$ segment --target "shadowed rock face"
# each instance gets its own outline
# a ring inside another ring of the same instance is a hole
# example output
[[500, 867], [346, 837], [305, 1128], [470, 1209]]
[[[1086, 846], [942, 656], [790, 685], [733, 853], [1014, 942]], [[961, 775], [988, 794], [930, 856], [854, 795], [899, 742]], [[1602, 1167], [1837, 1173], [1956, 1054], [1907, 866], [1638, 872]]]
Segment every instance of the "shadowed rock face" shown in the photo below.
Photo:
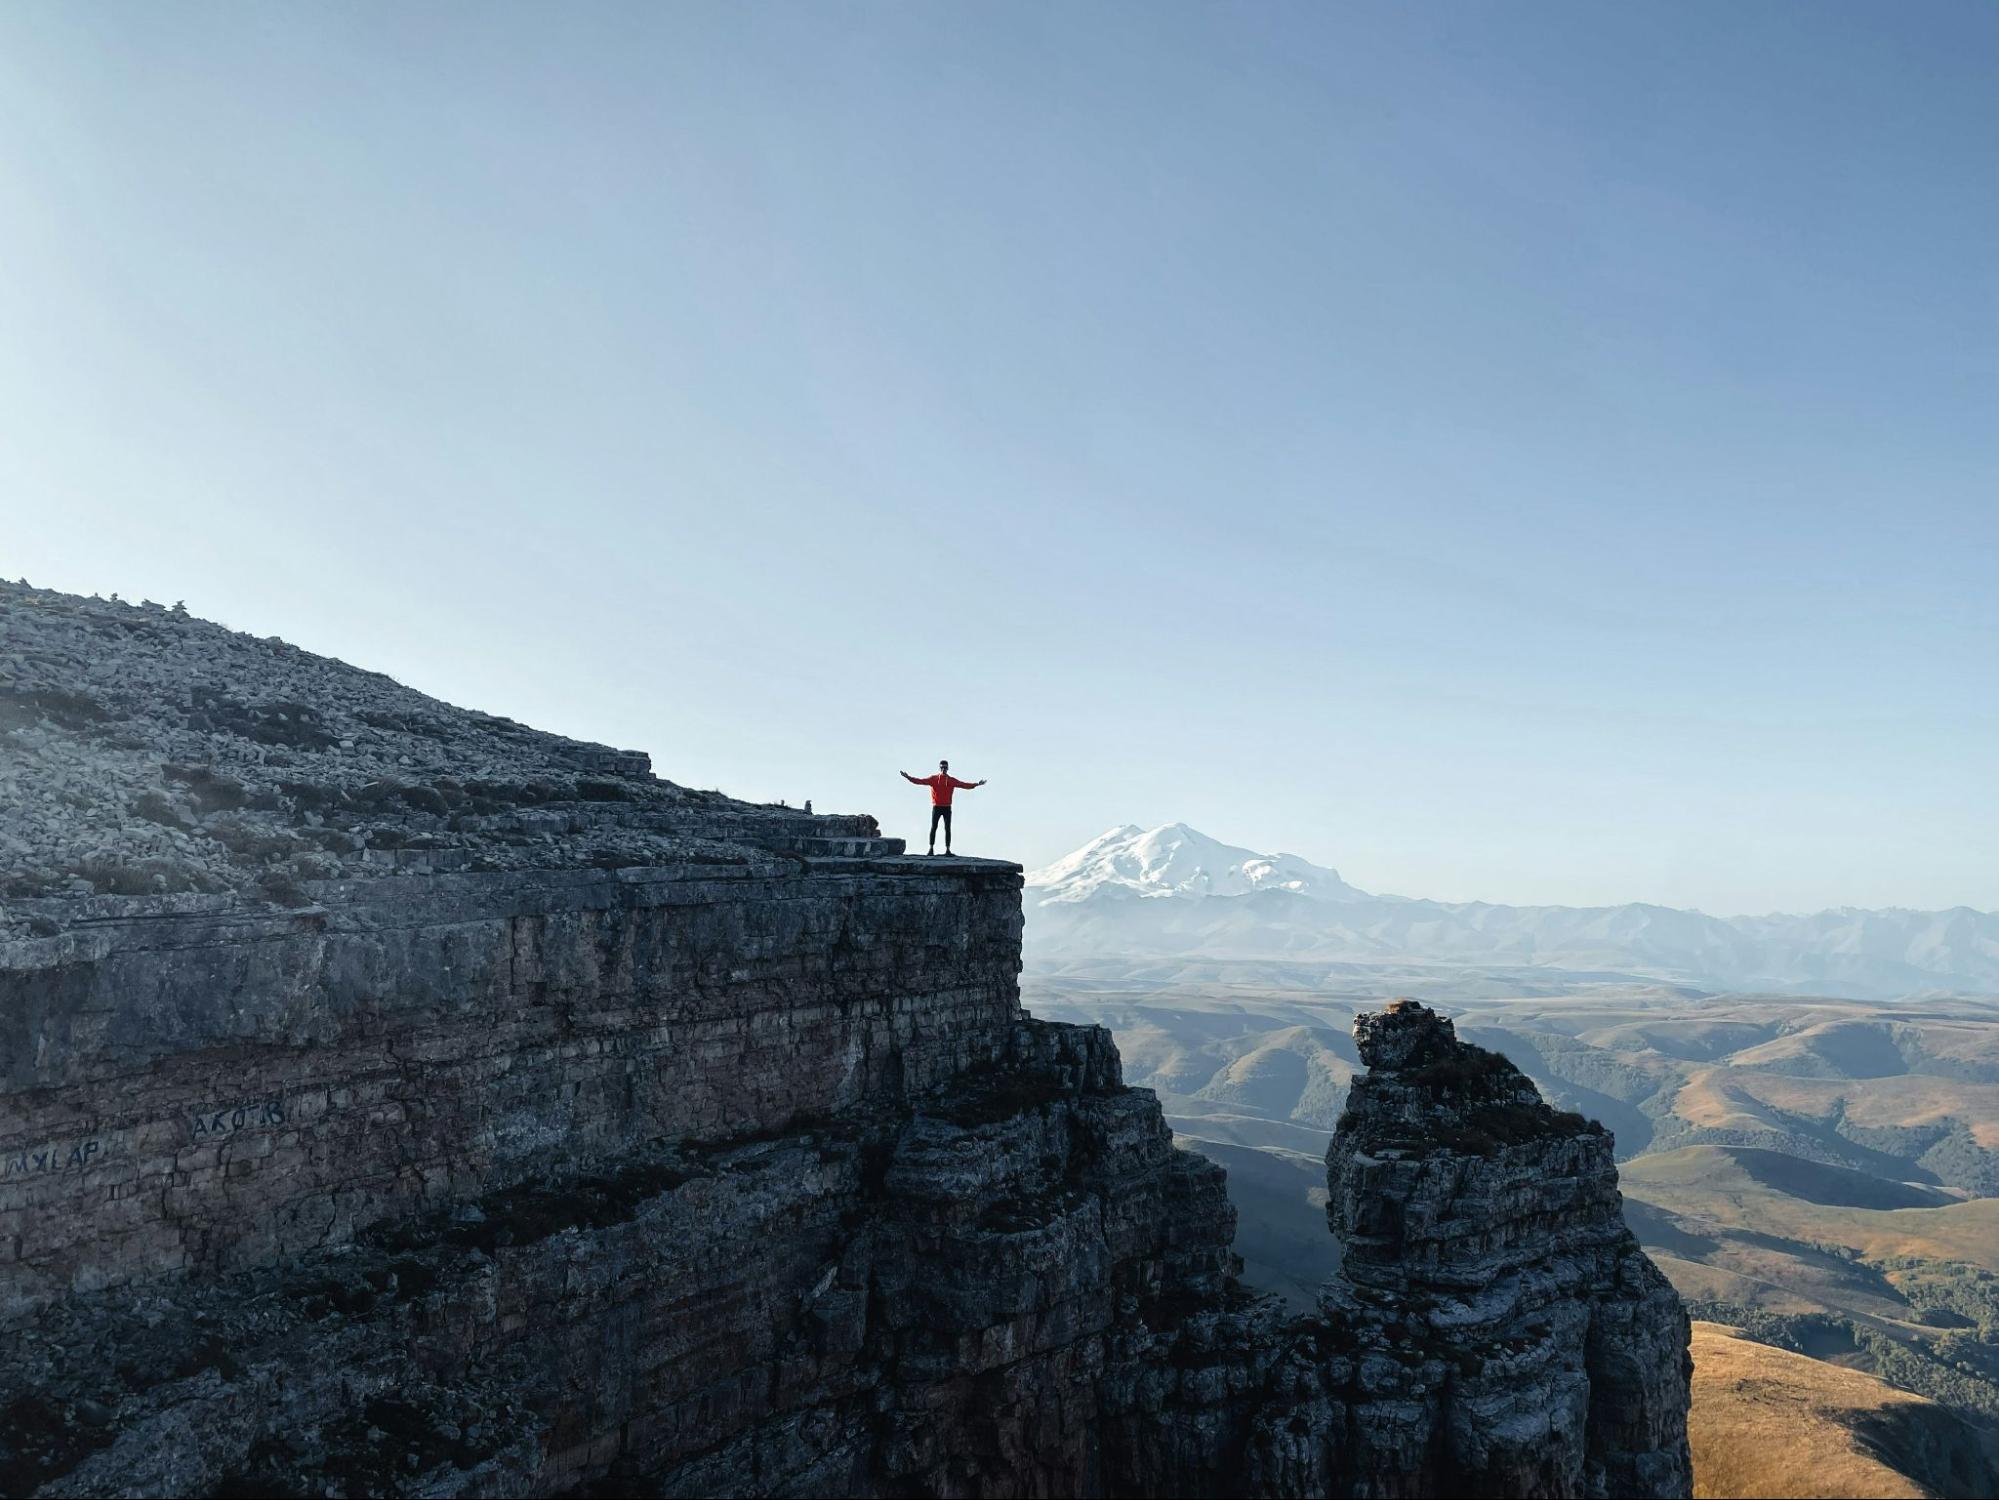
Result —
[[1443, 1437], [1425, 1489], [1459, 1494], [1686, 1493], [1692, 1484], [1684, 1428], [1691, 1369], [1688, 1321], [1677, 1296], [1623, 1224], [1610, 1136], [1593, 1122], [1548, 1108], [1531, 1082], [1500, 1055], [1456, 1041], [1451, 1021], [1412, 1001], [1355, 1019], [1356, 1046], [1371, 1072], [1356, 1080], [1329, 1151], [1329, 1224], [1345, 1245], [1342, 1270], [1324, 1303], [1376, 1358], [1399, 1361], [1404, 1383], [1361, 1404], [1388, 1419], [1425, 1426]]
[[[0, 600], [13, 801], [0, 808], [0, 837], [35, 857], [0, 925], [0, 1494], [1282, 1494], [1685, 1494], [1686, 1318], [1623, 1229], [1606, 1135], [1549, 1109], [1504, 1061], [1455, 1041], [1448, 1021], [1406, 1003], [1356, 1024], [1369, 1075], [1357, 1082], [1329, 1158], [1332, 1230], [1347, 1241], [1347, 1269], [1306, 1318], [1240, 1288], [1222, 1172], [1174, 1147], [1153, 1095], [1125, 1087], [1106, 1031], [1036, 1022], [1019, 1011], [1020, 872], [1006, 863], [910, 861], [865, 818], [819, 819], [672, 788], [629, 757], [464, 714], [343, 666], [160, 613], [14, 590]], [[204, 811], [212, 780], [162, 781], [160, 735], [183, 771], [222, 765], [244, 805]], [[473, 793], [439, 745], [491, 758]], [[388, 768], [444, 801], [371, 792]], [[72, 872], [62, 845], [80, 819], [96, 852]], [[106, 808], [140, 801], [171, 823], [120, 824]], [[76, 665], [114, 647], [134, 664], [111, 676]], [[127, 890], [120, 861], [144, 860], [146, 879]], [[495, 789], [533, 784], [533, 807]]]

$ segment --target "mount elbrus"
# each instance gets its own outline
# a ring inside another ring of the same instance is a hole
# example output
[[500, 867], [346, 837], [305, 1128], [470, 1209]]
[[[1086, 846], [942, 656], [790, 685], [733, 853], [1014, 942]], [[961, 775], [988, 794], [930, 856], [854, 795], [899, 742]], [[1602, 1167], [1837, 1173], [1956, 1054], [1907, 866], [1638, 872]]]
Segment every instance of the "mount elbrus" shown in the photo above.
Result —
[[866, 817], [810, 817], [657, 781], [643, 758], [448, 707], [374, 675], [169, 612], [5, 586], [0, 615], [0, 1492], [11, 1494], [1686, 1495], [1687, 1318], [1623, 1225], [1608, 1137], [1414, 1003], [1359, 1018], [1362, 1076], [1328, 1154], [1329, 1219], [1346, 1252], [1315, 1313], [1298, 1317], [1239, 1286], [1223, 1173], [1175, 1147], [1152, 1094], [1126, 1088], [1105, 1030], [1037, 1022], [1020, 1011], [1021, 872], [1009, 863], [911, 860]]

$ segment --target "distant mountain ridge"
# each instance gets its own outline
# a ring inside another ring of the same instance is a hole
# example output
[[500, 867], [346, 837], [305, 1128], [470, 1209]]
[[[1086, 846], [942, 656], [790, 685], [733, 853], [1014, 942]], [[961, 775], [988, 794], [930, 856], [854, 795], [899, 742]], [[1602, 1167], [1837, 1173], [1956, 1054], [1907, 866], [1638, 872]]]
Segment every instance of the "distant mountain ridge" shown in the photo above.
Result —
[[1176, 822], [1148, 830], [1129, 825], [1111, 830], [1026, 878], [1029, 954], [1041, 958], [1119, 954], [1303, 961], [1493, 965], [1647, 978], [1719, 989], [1838, 994], [1877, 1000], [1935, 993], [1999, 993], [1999, 915], [1961, 907], [1939, 912], [1854, 909], [1725, 918], [1646, 903], [1584, 908], [1444, 902], [1374, 895], [1295, 855], [1265, 853], [1227, 844]]

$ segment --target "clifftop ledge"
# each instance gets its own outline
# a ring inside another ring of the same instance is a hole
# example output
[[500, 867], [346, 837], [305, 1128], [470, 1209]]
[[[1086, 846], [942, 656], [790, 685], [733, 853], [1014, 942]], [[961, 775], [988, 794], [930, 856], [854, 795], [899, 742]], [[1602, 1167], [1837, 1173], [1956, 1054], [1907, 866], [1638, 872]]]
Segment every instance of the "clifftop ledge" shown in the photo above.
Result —
[[657, 781], [637, 757], [450, 708], [367, 673], [163, 611], [0, 588], [0, 1374], [0, 1494], [1517, 1495], [1686, 1495], [1686, 1316], [1623, 1226], [1607, 1134], [1549, 1109], [1510, 1063], [1457, 1041], [1446, 1018], [1405, 1001], [1355, 1027], [1368, 1061], [1328, 1155], [1329, 1221], [1347, 1253], [1316, 1314], [1298, 1319], [1239, 1285], [1223, 1173], [1175, 1146], [1153, 1095], [1126, 1087], [1107, 1031], [1039, 1022], [1020, 1011], [1021, 872], [1010, 863], [911, 860], [869, 820], [753, 806]]

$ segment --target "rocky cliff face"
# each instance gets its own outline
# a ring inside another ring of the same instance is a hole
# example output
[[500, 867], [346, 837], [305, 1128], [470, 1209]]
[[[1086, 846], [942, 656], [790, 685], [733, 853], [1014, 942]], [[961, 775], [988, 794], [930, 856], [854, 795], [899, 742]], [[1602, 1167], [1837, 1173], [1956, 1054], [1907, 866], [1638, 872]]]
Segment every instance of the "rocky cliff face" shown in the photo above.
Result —
[[1347, 1239], [1347, 1267], [1316, 1315], [1297, 1319], [1238, 1287], [1221, 1171], [1175, 1148], [1151, 1094], [1125, 1088], [1106, 1032], [1034, 1022], [1017, 1003], [1021, 876], [1010, 864], [909, 859], [871, 823], [750, 806], [654, 780], [642, 758], [447, 708], [371, 675], [167, 613], [7, 587], [0, 592], [0, 1301], [0, 1492], [11, 1494], [1686, 1494], [1686, 1318], [1622, 1227], [1607, 1136], [1547, 1109], [1519, 1075], [1419, 1006], [1362, 1019], [1363, 1079], [1329, 1158], [1332, 1230]]
[[1358, 1051], [1371, 1071], [1356, 1080], [1329, 1151], [1329, 1221], [1345, 1247], [1341, 1275], [1327, 1305], [1343, 1314], [1369, 1358], [1398, 1360], [1410, 1374], [1408, 1385], [1372, 1402], [1384, 1417], [1442, 1433], [1440, 1451], [1423, 1487], [1436, 1493], [1684, 1493], [1690, 1485], [1684, 1423], [1691, 1372], [1688, 1320], [1677, 1295], [1624, 1227], [1610, 1136], [1598, 1124], [1547, 1107], [1533, 1084], [1501, 1055], [1457, 1041], [1451, 1022], [1416, 1002], [1399, 1001], [1354, 1023]]

